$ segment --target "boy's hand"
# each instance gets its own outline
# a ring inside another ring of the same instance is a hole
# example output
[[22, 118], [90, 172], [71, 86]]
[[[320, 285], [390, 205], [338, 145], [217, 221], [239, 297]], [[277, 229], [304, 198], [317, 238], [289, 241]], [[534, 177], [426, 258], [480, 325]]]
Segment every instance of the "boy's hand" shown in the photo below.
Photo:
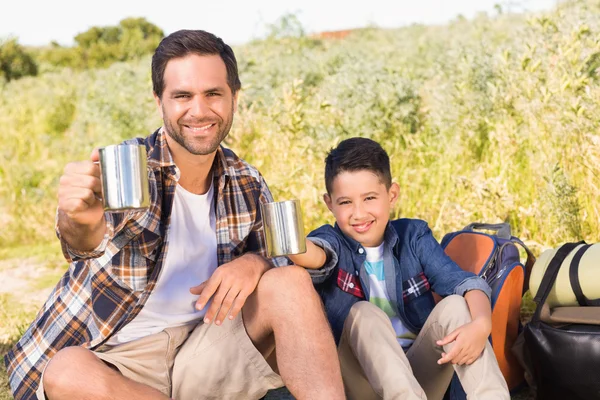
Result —
[[454, 345], [448, 353], [442, 353], [442, 357], [438, 360], [438, 364], [444, 364], [448, 362], [460, 365], [470, 365], [480, 356], [485, 346], [491, 331], [491, 321], [486, 318], [480, 318], [458, 328], [442, 339], [436, 342], [437, 345], [442, 346], [454, 342]]

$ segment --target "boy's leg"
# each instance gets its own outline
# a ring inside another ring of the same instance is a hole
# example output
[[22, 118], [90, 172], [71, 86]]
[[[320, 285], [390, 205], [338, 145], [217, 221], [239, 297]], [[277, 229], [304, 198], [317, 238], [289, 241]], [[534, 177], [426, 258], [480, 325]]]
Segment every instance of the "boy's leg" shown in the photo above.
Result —
[[397, 341], [396, 334], [387, 315], [375, 305], [365, 301], [360, 301], [353, 306], [345, 322], [343, 331], [338, 350], [347, 398], [351, 399], [364, 400], [381, 398], [386, 399], [426, 399], [425, 394], [413, 374], [409, 363], [401, 346]]
[[451, 343], [443, 348], [436, 345], [436, 341], [441, 339], [459, 327], [471, 321], [470, 313], [466, 302], [462, 296], [453, 295], [445, 298], [434, 308], [417, 338], [407, 353], [414, 375], [424, 389], [428, 399], [442, 399], [450, 383], [455, 370], [469, 398], [478, 399], [510, 399], [508, 388], [499, 368], [491, 346], [488, 341], [482, 354], [473, 364], [460, 366], [450, 364], [438, 365], [437, 361], [441, 358], [442, 351], [448, 353], [455, 343]]

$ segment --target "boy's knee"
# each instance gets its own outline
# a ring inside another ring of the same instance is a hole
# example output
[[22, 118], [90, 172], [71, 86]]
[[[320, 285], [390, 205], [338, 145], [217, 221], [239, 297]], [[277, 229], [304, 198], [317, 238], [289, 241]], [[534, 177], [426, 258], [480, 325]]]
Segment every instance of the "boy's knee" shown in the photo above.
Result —
[[466, 301], [463, 296], [455, 295], [450, 295], [441, 300], [435, 308], [438, 322], [444, 326], [454, 325], [457, 326], [463, 325], [471, 321], [471, 315]]
[[373, 328], [382, 324], [390, 325], [389, 317], [385, 313], [385, 312], [375, 305], [367, 301], [357, 301], [352, 307], [346, 319], [344, 326], [346, 330], [350, 329], [354, 330], [360, 327], [364, 327]]

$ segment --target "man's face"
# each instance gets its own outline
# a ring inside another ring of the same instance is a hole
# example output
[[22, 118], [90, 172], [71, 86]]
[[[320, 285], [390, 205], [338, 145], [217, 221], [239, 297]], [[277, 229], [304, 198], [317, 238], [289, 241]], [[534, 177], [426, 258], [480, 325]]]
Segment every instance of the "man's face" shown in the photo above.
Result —
[[345, 171], [336, 176], [333, 181], [330, 195], [325, 194], [324, 199], [329, 209], [333, 214], [340, 229], [348, 236], [367, 247], [377, 247], [383, 242], [385, 229], [389, 220], [390, 213], [394, 206], [398, 197], [399, 191], [398, 185], [394, 182], [388, 190], [386, 186], [376, 174], [367, 170]]
[[234, 96], [227, 82], [227, 71], [223, 61], [219, 55], [202, 55], [191, 54], [184, 57], [172, 59], [167, 63], [164, 74], [164, 87], [162, 98], [155, 97], [163, 119], [166, 132], [171, 139], [169, 146], [174, 155], [186, 152], [196, 155], [207, 155], [215, 152], [222, 141], [228, 134], [232, 124], [234, 113], [237, 107], [237, 92]]

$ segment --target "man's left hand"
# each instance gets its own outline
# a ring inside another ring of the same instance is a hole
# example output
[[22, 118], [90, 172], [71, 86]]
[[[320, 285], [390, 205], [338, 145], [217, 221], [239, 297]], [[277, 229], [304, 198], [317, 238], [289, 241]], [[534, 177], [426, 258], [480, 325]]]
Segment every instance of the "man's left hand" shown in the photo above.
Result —
[[241, 310], [248, 297], [256, 288], [261, 277], [271, 266], [269, 262], [261, 256], [249, 253], [217, 268], [211, 277], [200, 285], [190, 288], [192, 294], [200, 295], [196, 303], [196, 309], [202, 310], [212, 298], [210, 306], [205, 315], [204, 322], [209, 323], [214, 320], [216, 325], [220, 325], [229, 311], [229, 319], [233, 320]]

